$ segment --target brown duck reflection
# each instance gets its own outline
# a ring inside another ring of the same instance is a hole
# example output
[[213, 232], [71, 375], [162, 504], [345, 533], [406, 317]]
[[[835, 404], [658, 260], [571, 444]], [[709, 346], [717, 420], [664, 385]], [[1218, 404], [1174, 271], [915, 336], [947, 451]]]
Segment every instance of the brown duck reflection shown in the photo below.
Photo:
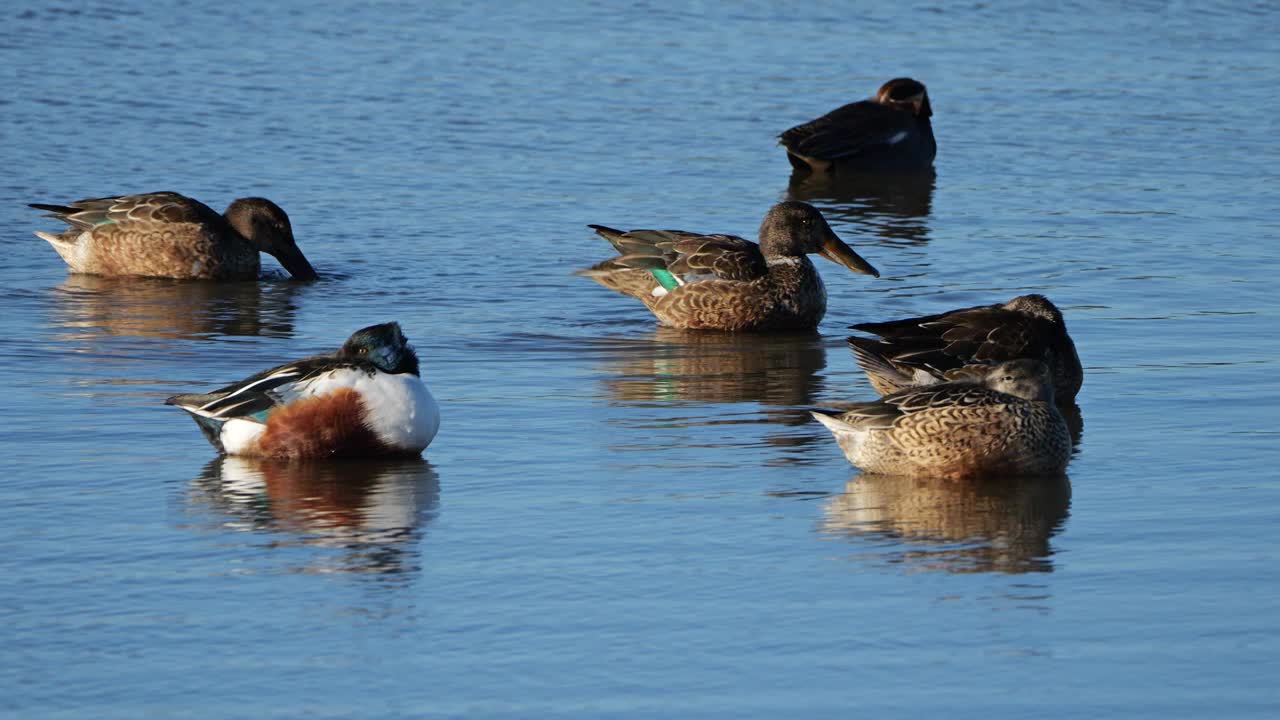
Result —
[[936, 173], [932, 168], [921, 172], [897, 174], [848, 173], [831, 175], [793, 175], [787, 193], [788, 199], [805, 201], [818, 208], [832, 226], [857, 228], [890, 241], [916, 245], [925, 243], [929, 238], [928, 218], [936, 182]]
[[292, 333], [296, 311], [295, 294], [304, 286], [288, 282], [199, 282], [130, 277], [106, 277], [72, 274], [54, 290], [54, 323], [81, 338], [87, 335], [119, 335], [181, 339], [220, 336], [286, 336]]
[[[823, 445], [830, 440], [813, 431], [807, 409], [821, 393], [827, 352], [820, 334], [761, 334], [688, 331], [658, 326], [650, 337], [638, 340], [610, 341], [604, 386], [610, 399], [624, 403], [749, 403], [764, 406], [759, 412], [754, 407], [741, 413], [717, 413], [714, 418], [672, 420], [697, 424], [766, 424], [771, 428], [762, 440], [767, 445], [791, 450]], [[809, 462], [808, 454], [789, 454], [772, 462]]]
[[439, 500], [439, 481], [431, 465], [422, 459], [383, 461], [297, 463], [228, 456], [212, 460], [191, 484], [186, 503], [192, 509], [206, 509], [221, 517], [218, 526], [253, 532], [280, 532], [296, 535], [296, 544], [342, 550], [341, 556], [322, 556], [306, 571], [392, 574], [418, 570], [418, 542], [423, 524], [432, 516]]
[[712, 403], [758, 402], [773, 406], [808, 405], [819, 392], [821, 380], [819, 373], [826, 366], [826, 352], [822, 337], [816, 334], [760, 334], [687, 331], [658, 326], [650, 338], [613, 346], [609, 368], [615, 375], [604, 381], [611, 397], [618, 401], [641, 402], [672, 400]]
[[966, 482], [863, 474], [848, 482], [844, 493], [830, 500], [821, 527], [826, 534], [862, 538], [879, 538], [893, 541], [893, 553], [879, 558], [915, 570], [939, 570], [956, 573], [981, 572], [1027, 573], [1052, 571], [1050, 539], [1068, 516], [1071, 492], [1068, 478], [996, 478]]

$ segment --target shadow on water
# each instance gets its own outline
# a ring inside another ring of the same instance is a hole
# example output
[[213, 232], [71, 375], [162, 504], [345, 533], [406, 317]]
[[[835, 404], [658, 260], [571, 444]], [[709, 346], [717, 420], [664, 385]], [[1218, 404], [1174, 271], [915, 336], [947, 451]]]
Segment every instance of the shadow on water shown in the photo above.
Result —
[[292, 334], [297, 307], [296, 295], [306, 285], [287, 281], [241, 282], [225, 283], [128, 277], [116, 278], [72, 274], [53, 291], [53, 325], [81, 339], [90, 336], [127, 336], [194, 339], [222, 336], [266, 336], [283, 337]]
[[828, 536], [888, 542], [881, 550], [858, 555], [855, 559], [897, 566], [913, 571], [942, 571], [954, 573], [999, 572], [1012, 574], [1053, 571], [1050, 540], [1068, 516], [1072, 489], [1068, 477], [996, 478], [962, 482], [952, 480], [863, 474], [848, 482], [844, 493], [831, 499], [819, 530]]
[[931, 212], [932, 199], [936, 184], [936, 172], [931, 169], [925, 172], [905, 174], [883, 174], [849, 173], [830, 175], [793, 174], [787, 192], [787, 199], [805, 201], [817, 207], [832, 225], [855, 228], [894, 244], [922, 245], [929, 240], [928, 218]]
[[188, 488], [184, 504], [193, 515], [210, 516], [218, 528], [257, 533], [282, 533], [292, 538], [271, 543], [273, 547], [296, 546], [336, 550], [339, 554], [320, 553], [297, 571], [313, 573], [362, 573], [392, 575], [419, 571], [419, 541], [424, 524], [433, 517], [439, 502], [439, 476], [426, 460], [358, 461], [315, 463], [293, 463], [253, 458], [221, 457], [209, 462]]

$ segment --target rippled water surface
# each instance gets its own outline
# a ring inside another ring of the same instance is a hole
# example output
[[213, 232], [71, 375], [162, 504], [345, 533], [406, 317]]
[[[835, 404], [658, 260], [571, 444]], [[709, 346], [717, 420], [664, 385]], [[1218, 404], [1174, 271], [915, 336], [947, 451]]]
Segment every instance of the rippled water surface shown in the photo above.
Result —
[[[1279, 13], [1264, 5], [1148, 3], [1061, 7], [900, 3], [878, 10], [829, 3], [708, 5], [468, 3], [464, 6], [270, 4], [18, 3], [1, 22], [0, 333], [0, 463], [0, 714], [18, 717], [921, 717], [1275, 717], [1280, 667], [1277, 274]], [[860, 477], [805, 409], [872, 397], [843, 342], [846, 325], [1007, 299], [1027, 291], [1045, 292], [1063, 308], [1086, 367], [1080, 447], [1063, 482], [963, 484]], [[217, 458], [192, 423], [162, 398], [228, 383], [279, 362], [334, 348], [356, 327], [397, 318], [418, 348], [445, 422], [423, 461], [302, 466]], [[586, 223], [753, 234], [770, 203], [807, 198], [884, 276], [875, 280], [818, 260], [832, 300], [819, 334], [762, 339], [659, 329], [642, 306], [570, 273], [610, 255]], [[58, 226], [24, 204], [163, 189], [185, 192], [221, 209], [234, 197], [263, 194], [284, 206], [322, 281], [216, 285], [73, 277], [34, 231]], [[940, 148], [935, 175], [817, 186], [793, 181], [775, 133], [864, 95], [897, 74], [928, 82]]]

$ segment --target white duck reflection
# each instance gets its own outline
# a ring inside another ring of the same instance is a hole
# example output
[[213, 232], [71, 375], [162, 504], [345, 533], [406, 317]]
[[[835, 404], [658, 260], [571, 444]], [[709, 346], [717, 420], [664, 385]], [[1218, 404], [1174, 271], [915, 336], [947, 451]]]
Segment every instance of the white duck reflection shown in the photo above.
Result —
[[399, 573], [418, 569], [418, 543], [423, 525], [433, 516], [439, 500], [439, 481], [433, 468], [424, 460], [293, 463], [253, 458], [225, 456], [211, 461], [191, 484], [187, 499], [188, 508], [213, 513], [218, 527], [250, 532], [273, 532], [289, 534], [293, 539], [272, 545], [301, 545], [342, 550], [338, 556], [322, 555], [302, 570], [309, 572]]
[[1071, 488], [1068, 478], [994, 478], [964, 482], [942, 479], [916, 478], [863, 474], [848, 482], [844, 493], [830, 500], [820, 530], [829, 536], [886, 542], [866, 556], [913, 570], [940, 570], [953, 573], [980, 572], [1026, 573], [1052, 571], [1050, 539], [1069, 515]]

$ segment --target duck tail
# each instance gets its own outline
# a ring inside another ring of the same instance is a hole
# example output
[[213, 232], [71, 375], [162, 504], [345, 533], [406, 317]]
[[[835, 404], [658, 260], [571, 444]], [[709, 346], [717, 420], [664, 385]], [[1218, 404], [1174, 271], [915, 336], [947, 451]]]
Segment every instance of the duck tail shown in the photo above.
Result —
[[914, 386], [913, 378], [903, 373], [878, 351], [879, 341], [851, 335], [847, 340], [858, 364], [865, 374], [873, 388], [882, 396]]

